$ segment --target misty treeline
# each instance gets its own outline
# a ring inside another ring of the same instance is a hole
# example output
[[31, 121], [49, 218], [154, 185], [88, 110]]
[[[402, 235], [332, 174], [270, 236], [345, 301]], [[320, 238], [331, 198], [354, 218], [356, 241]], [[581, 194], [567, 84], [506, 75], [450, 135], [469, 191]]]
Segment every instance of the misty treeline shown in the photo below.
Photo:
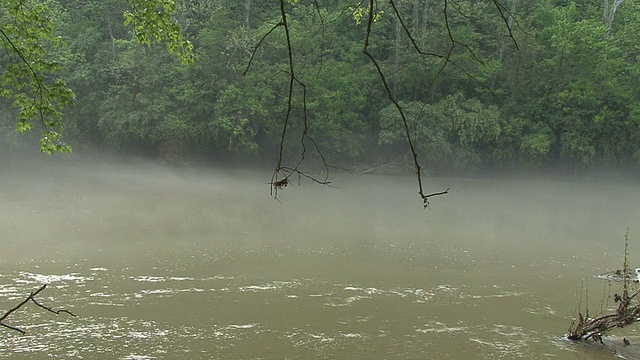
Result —
[[[560, 167], [573, 172], [614, 165], [637, 168], [640, 161], [640, 45], [640, 5], [632, 1], [509, 0], [489, 1], [395, 0], [402, 24], [387, 1], [377, 1], [369, 51], [378, 59], [394, 94], [405, 111], [420, 160], [430, 170], [452, 169], [464, 172], [515, 165], [543, 168]], [[284, 30], [280, 27], [264, 37], [280, 20], [279, 1], [178, 0], [174, 18], [185, 38], [193, 41], [195, 62], [187, 66], [160, 45], [145, 46], [136, 41], [131, 25], [124, 25], [123, 14], [129, 5], [125, 0], [74, 1], [48, 0], [57, 32], [66, 46], [52, 47], [46, 56], [60, 65], [60, 75], [77, 95], [71, 106], [64, 107], [64, 140], [77, 148], [89, 148], [120, 154], [145, 154], [176, 162], [194, 159], [272, 159], [277, 153], [288, 102], [289, 58]], [[306, 85], [306, 103], [301, 90], [294, 90], [287, 151], [297, 151], [305, 110], [309, 133], [325, 157], [335, 163], [348, 164], [402, 160], [408, 153], [404, 126], [369, 59], [362, 53], [366, 22], [356, 0], [321, 0], [286, 3], [296, 77]], [[6, 101], [0, 108], [0, 138], [7, 147], [24, 149], [25, 136], [15, 133], [16, 110]], [[436, 56], [417, 54], [416, 47]], [[244, 74], [252, 55], [251, 68]]]

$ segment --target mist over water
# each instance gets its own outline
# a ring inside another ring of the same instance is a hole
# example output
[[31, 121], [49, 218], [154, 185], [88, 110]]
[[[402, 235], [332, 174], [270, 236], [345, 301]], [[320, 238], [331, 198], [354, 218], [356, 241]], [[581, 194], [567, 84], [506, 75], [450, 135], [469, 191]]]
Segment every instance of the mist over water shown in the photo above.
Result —
[[[0, 344], [1, 358], [220, 359], [633, 359], [640, 357], [640, 335], [634, 326], [614, 334], [605, 346], [570, 343], [562, 339], [580, 300], [594, 314], [613, 304], [612, 295], [621, 288], [592, 276], [621, 267], [625, 229], [631, 227], [630, 266], [640, 266], [639, 250], [640, 186], [630, 181], [568, 182], [539, 179], [462, 179], [426, 178], [426, 193], [451, 189], [449, 195], [432, 198], [430, 208], [422, 210], [414, 177], [337, 175], [333, 190], [304, 181], [280, 192], [278, 202], [269, 196], [269, 171], [173, 168], [149, 164], [72, 161], [33, 162], [0, 166], [0, 307], [6, 311], [43, 283], [51, 284], [38, 298], [49, 306], [71, 309], [78, 317], [48, 314], [30, 305], [11, 316], [6, 323], [28, 330], [25, 336], [5, 329]], [[588, 288], [589, 296], [578, 296], [581, 287]], [[622, 346], [622, 336], [631, 340], [631, 346]]]

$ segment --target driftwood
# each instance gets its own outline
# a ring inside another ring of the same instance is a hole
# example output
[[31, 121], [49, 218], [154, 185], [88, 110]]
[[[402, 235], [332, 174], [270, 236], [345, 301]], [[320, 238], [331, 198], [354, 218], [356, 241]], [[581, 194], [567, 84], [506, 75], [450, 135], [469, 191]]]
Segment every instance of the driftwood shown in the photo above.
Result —
[[621, 282], [625, 281], [626, 278], [627, 281], [638, 282], [637, 276], [635, 272], [628, 268], [625, 273], [625, 271], [621, 269], [617, 269], [602, 273], [594, 277], [603, 280]]
[[588, 312], [586, 316], [579, 312], [577, 321], [573, 321], [566, 338], [572, 340], [594, 340], [602, 342], [602, 337], [610, 330], [617, 328], [622, 328], [631, 324], [639, 320], [640, 312], [640, 303], [631, 304], [631, 302], [640, 292], [640, 288], [629, 295], [625, 289], [623, 296], [614, 296], [614, 300], [619, 304], [615, 312], [601, 315], [593, 318], [588, 318]]
[[[628, 253], [627, 250], [629, 234], [628, 228], [625, 237], [624, 265], [623, 269], [603, 274], [612, 275], [616, 277], [620, 276], [624, 283], [622, 295], [614, 294], [614, 300], [618, 305], [614, 312], [605, 313], [589, 319], [588, 310], [584, 314], [579, 310], [577, 319], [572, 322], [566, 337], [571, 340], [594, 340], [602, 343], [602, 338], [608, 331], [618, 328], [622, 328], [640, 320], [640, 302], [632, 302], [640, 293], [640, 288], [629, 294], [628, 284], [631, 278], [627, 258]], [[625, 337], [624, 342], [629, 344]]]

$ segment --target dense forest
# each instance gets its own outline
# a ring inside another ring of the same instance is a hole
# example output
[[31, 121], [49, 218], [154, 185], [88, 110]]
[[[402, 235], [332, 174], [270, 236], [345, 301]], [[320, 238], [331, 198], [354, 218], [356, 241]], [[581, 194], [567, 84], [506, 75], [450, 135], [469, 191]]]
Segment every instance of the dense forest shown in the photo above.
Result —
[[[608, 167], [637, 169], [640, 162], [640, 4], [619, 1], [523, 0], [480, 1], [404, 0], [395, 2], [402, 23], [389, 3], [378, 0], [370, 47], [407, 118], [420, 160], [431, 173], [478, 171], [516, 166], [531, 168], [560, 168], [575, 174]], [[279, 1], [178, 0], [174, 18], [184, 37], [193, 43], [195, 62], [186, 65], [159, 44], [141, 45], [122, 17], [129, 4], [123, 0], [46, 1], [63, 46], [51, 47], [46, 56], [59, 65], [59, 75], [75, 93], [74, 103], [63, 108], [64, 139], [77, 150], [89, 149], [118, 154], [143, 154], [174, 163], [207, 160], [272, 160], [277, 154], [288, 105], [289, 55], [284, 30], [273, 26], [281, 20]], [[409, 151], [402, 120], [387, 94], [371, 61], [362, 53], [366, 28], [359, 2], [344, 0], [317, 0], [287, 4], [287, 19], [297, 79], [305, 85], [306, 92], [294, 91], [290, 128], [287, 132], [287, 152], [298, 153], [306, 115], [308, 137], [328, 161], [345, 166], [400, 161], [406, 158]], [[0, 108], [0, 139], [5, 150], [33, 148], [39, 134], [23, 135], [15, 131], [17, 108], [6, 98]], [[7, 51], [0, 55], [0, 70], [11, 62]]]

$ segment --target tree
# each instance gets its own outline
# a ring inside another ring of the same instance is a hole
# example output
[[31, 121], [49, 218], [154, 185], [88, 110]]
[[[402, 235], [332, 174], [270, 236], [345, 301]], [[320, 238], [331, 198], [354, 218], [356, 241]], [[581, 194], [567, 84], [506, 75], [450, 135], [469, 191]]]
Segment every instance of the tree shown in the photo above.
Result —
[[[325, 18], [329, 14], [321, 10], [317, 1], [313, 7], [299, 4], [294, 0], [279, 0], [279, 20], [259, 42], [256, 52], [264, 40], [278, 28], [282, 28], [288, 66], [284, 69], [289, 75], [288, 92], [276, 165], [272, 184], [287, 183], [290, 175], [302, 175], [300, 167], [309, 149], [322, 158], [327, 175], [329, 169], [320, 146], [336, 148], [349, 145], [338, 150], [356, 158], [361, 152], [362, 135], [357, 132], [367, 128], [359, 113], [349, 113], [332, 106], [333, 114], [314, 115], [314, 101], [307, 103], [307, 92], [312, 90], [301, 67], [300, 59], [293, 51], [309, 42], [296, 43], [296, 38], [305, 31], [295, 28], [300, 21], [291, 17], [292, 9], [315, 8], [324, 34]], [[356, 22], [366, 18], [365, 38], [361, 42], [366, 57], [370, 59], [376, 69], [390, 100], [395, 104], [406, 130], [406, 136], [414, 161], [420, 195], [426, 207], [428, 197], [423, 193], [420, 166], [405, 116], [398, 104], [402, 67], [400, 55], [407, 52], [401, 42], [405, 34], [419, 54], [438, 60], [440, 64], [434, 79], [440, 77], [450, 64], [464, 70], [465, 53], [477, 60], [470, 44], [474, 36], [451, 31], [457, 23], [465, 23], [466, 12], [478, 10], [444, 1], [444, 23], [445, 37], [449, 44], [428, 54], [419, 48], [402, 14], [407, 8], [413, 11], [413, 30], [417, 30], [422, 19], [421, 42], [424, 42], [430, 4], [390, 2], [388, 6], [378, 8], [378, 1], [372, 0], [349, 9]], [[132, 141], [145, 143], [144, 134], [153, 133], [153, 127], [148, 120], [149, 116], [155, 118], [170, 110], [158, 104], [171, 102], [154, 102], [154, 106], [141, 112], [135, 109], [143, 94], [139, 94], [139, 65], [142, 60], [140, 46], [127, 46], [126, 40], [116, 40], [113, 34], [111, 17], [107, 17], [112, 59], [118, 62], [117, 52], [128, 53], [133, 62], [123, 68], [129, 70], [131, 80], [125, 82], [115, 95], [104, 101], [100, 109], [110, 116], [101, 116], [97, 128], [113, 146], [121, 146]], [[195, 31], [189, 20], [194, 3], [186, 2], [179, 7], [173, 0], [128, 0], [130, 9], [125, 12], [125, 25], [131, 26], [135, 38], [143, 45], [150, 45], [154, 42], [164, 42], [170, 52], [176, 53], [183, 62], [193, 62], [193, 46], [183, 38], [183, 33]], [[258, 136], [257, 122], [251, 121], [244, 110], [231, 108], [222, 102], [214, 110], [219, 116], [213, 129], [219, 142], [224, 136], [230, 139], [231, 150], [234, 136], [251, 149], [255, 142], [249, 138]], [[392, 14], [394, 32], [391, 60], [392, 75], [388, 83], [382, 63], [377, 57], [385, 53], [372, 50], [372, 28], [386, 10]], [[40, 86], [40, 91], [31, 98], [48, 96], [60, 100], [55, 112], [41, 114], [41, 121], [48, 135], [43, 135], [43, 144], [47, 145], [50, 138], [58, 142], [48, 147], [43, 145], [43, 151], [70, 150], [60, 140], [61, 121], [59, 108], [70, 101], [71, 95], [66, 98], [60, 96], [63, 92], [50, 91], [47, 86]], [[282, 165], [288, 129], [296, 126], [300, 132], [300, 155], [292, 167]], [[27, 1], [13, 0], [15, 10], [8, 14], [19, 20], [21, 14], [30, 14]], [[242, 9], [244, 26], [250, 26], [249, 15], [257, 6], [246, 0]], [[44, 84], [43, 74], [33, 69], [32, 78], [14, 81], [14, 85], [27, 81]], [[26, 54], [27, 49], [19, 49], [15, 46], [10, 49], [19, 55], [18, 66], [30, 64], [21, 54]], [[52, 26], [34, 42], [39, 43], [46, 39], [54, 39], [54, 30]], [[241, 94], [235, 86], [220, 92], [219, 98], [224, 99], [231, 94]], [[30, 124], [33, 113], [21, 113], [22, 124]], [[48, 18], [53, 3], [42, 3], [43, 14]], [[319, 91], [319, 98], [341, 98], [324, 91]], [[118, 115], [118, 110], [125, 110], [128, 97], [133, 111]], [[6, 33], [5, 44], [13, 44], [12, 34]], [[302, 109], [296, 109], [293, 105], [297, 98], [302, 104]], [[504, 16], [498, 1], [494, 3], [500, 15]], [[60, 83], [61, 88], [72, 94], [65, 83]], [[469, 35], [469, 45], [459, 39]], [[25, 21], [23, 25], [36, 27], [34, 22]], [[321, 180], [313, 178], [316, 182], [328, 184], [327, 178]], [[291, 119], [302, 116], [302, 120], [299, 124]], [[10, 94], [18, 93], [18, 88], [9, 90]], [[229, 111], [235, 112], [233, 116], [223, 114]], [[358, 93], [343, 91], [336, 94]], [[182, 26], [174, 19], [182, 19]], [[235, 118], [239, 111], [245, 114]], [[23, 110], [29, 107], [18, 104]], [[297, 14], [306, 14], [301, 9]], [[324, 145], [318, 139], [325, 139]]]
[[[464, 171], [472, 171], [482, 165], [496, 160], [491, 158], [493, 152], [485, 150], [494, 146], [500, 137], [506, 124], [502, 124], [499, 110], [494, 106], [485, 107], [478, 99], [465, 99], [462, 94], [458, 93], [445, 98], [436, 104], [424, 104], [420, 102], [415, 102], [407, 104], [400, 103], [410, 121], [409, 125], [417, 145], [416, 149], [422, 157], [426, 158], [431, 168], [452, 167], [457, 170]], [[379, 139], [381, 144], [393, 145], [404, 140], [403, 134], [397, 112], [391, 105], [380, 112], [381, 129]]]
[[[16, 128], [23, 133], [33, 129], [34, 121], [39, 121], [42, 128], [40, 150], [45, 153], [68, 152], [72, 149], [63, 142], [61, 133], [64, 127], [61, 110], [75, 99], [75, 95], [66, 82], [59, 77], [60, 64], [63, 60], [55, 50], [64, 45], [55, 27], [59, 19], [65, 12], [56, 1], [18, 0], [0, 0], [0, 39], [5, 50], [0, 71], [0, 96], [9, 99], [18, 110]], [[131, 9], [125, 12], [125, 24], [132, 25], [136, 38], [141, 44], [148, 45], [153, 41], [164, 42], [170, 52], [175, 52], [184, 63], [193, 62], [193, 49], [191, 44], [184, 39], [177, 24], [170, 17], [176, 10], [175, 0], [129, 0]]]
[[55, 11], [53, 2], [10, 0], [1, 0], [0, 5], [0, 37], [5, 50], [2, 61], [3, 66], [0, 70], [0, 95], [13, 103], [18, 110], [16, 128], [23, 133], [33, 129], [33, 122], [36, 118], [42, 126], [40, 146], [41, 152], [52, 153], [57, 151], [68, 152], [71, 148], [62, 142], [61, 135], [63, 125], [60, 119], [62, 107], [73, 101], [75, 95], [64, 81], [56, 76], [59, 69], [59, 62], [52, 54], [52, 50], [60, 46], [61, 42], [55, 31]]
[[[215, 0], [145, 1], [106, 0], [80, 2], [39, 2], [47, 5], [62, 46], [45, 48], [48, 58], [57, 61], [57, 71], [42, 78], [62, 78], [68, 87], [76, 90], [75, 106], [66, 108], [64, 118], [66, 138], [77, 144], [88, 141], [103, 149], [119, 152], [135, 151], [165, 158], [270, 158], [276, 157], [273, 184], [286, 184], [288, 180], [316, 167], [333, 164], [346, 167], [409, 155], [418, 179], [423, 168], [468, 170], [511, 163], [544, 167], [560, 165], [578, 173], [603, 164], [636, 164], [640, 153], [637, 98], [638, 90], [637, 45], [633, 40], [637, 29], [638, 7], [632, 3], [620, 3], [608, 34], [603, 18], [605, 4], [570, 1], [523, 2], [510, 0], [485, 2], [439, 0], [365, 1], [356, 4], [346, 0], [300, 2], [283, 0], [227, 2]], [[458, 130], [446, 129], [412, 110], [412, 105], [431, 113], [450, 105], [466, 114]], [[460, 135], [477, 131], [471, 114], [486, 114], [499, 131], [497, 137], [481, 137], [470, 142]], [[170, 47], [175, 53], [193, 55], [193, 65], [185, 67], [158, 42], [175, 41], [161, 29], [166, 24], [168, 31], [183, 36], [180, 45]], [[440, 138], [451, 147], [432, 147], [423, 141]], [[0, 112], [0, 119], [14, 118], [18, 111], [10, 114], [4, 106]], [[394, 133], [393, 142], [380, 141], [382, 132]], [[128, 11], [128, 25], [124, 25], [120, 15]], [[145, 16], [160, 27], [148, 27]], [[319, 182], [329, 184], [324, 170]], [[187, 37], [193, 41], [194, 49], [183, 39]]]

